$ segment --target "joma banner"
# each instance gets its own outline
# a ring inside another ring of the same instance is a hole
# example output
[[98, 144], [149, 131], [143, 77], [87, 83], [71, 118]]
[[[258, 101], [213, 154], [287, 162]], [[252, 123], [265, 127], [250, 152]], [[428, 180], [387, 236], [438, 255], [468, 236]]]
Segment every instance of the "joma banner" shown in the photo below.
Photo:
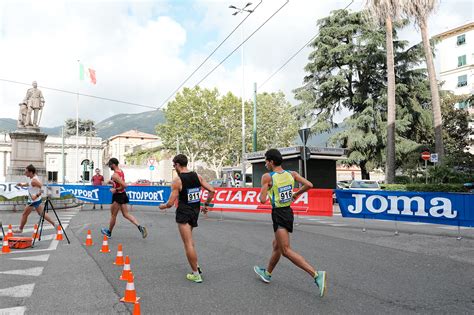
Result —
[[336, 195], [341, 211], [343, 217], [349, 217], [373, 219], [406, 221], [465, 226], [474, 227], [474, 194], [448, 193], [426, 192], [376, 191], [336, 190]]
[[[251, 212], [258, 213], [267, 213], [271, 212], [271, 203], [262, 204], [259, 202], [260, 188], [217, 188], [216, 193], [212, 202], [214, 206], [209, 210], [214, 211]], [[332, 196], [333, 190], [329, 189], [312, 189], [301, 195], [291, 206], [294, 212], [303, 215], [326, 216], [332, 216], [333, 212], [332, 203]], [[201, 201], [204, 202], [208, 195], [206, 190], [201, 194]]]

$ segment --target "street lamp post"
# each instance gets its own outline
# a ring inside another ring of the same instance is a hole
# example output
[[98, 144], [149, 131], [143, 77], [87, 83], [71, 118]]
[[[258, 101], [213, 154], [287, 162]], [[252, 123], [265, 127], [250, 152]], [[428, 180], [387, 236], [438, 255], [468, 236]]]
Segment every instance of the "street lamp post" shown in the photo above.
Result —
[[[242, 105], [241, 103], [242, 111], [241, 123], [242, 125], [242, 160], [241, 158], [242, 164], [242, 187], [245, 187], [246, 179], [246, 168], [244, 156], [246, 151], [245, 146], [245, 83], [244, 60], [244, 46], [242, 43], [241, 50], [241, 54], [242, 76], [242, 93], [241, 97]], [[253, 3], [248, 2], [244, 7], [240, 8], [230, 4], [229, 8], [236, 11], [231, 14], [236, 17], [238, 14], [246, 12], [250, 15], [254, 11], [247, 8]], [[243, 44], [244, 36], [243, 25], [241, 25], [241, 41]]]

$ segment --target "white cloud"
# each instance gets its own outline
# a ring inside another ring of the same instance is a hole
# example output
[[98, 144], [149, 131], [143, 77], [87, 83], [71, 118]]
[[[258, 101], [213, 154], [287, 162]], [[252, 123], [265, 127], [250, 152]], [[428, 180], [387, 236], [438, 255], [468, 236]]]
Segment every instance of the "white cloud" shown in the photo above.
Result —
[[[197, 1], [189, 5], [189, 10], [195, 10], [205, 17], [200, 20], [190, 20], [189, 16], [173, 20], [173, 1], [23, 1], [1, 0], [0, 8], [0, 78], [26, 82], [37, 80], [40, 85], [74, 91], [78, 89], [78, 73], [77, 58], [96, 69], [98, 86], [82, 83], [78, 90], [84, 93], [154, 106], [158, 106], [231, 30], [244, 16], [233, 17], [228, 4], [241, 5], [247, 1]], [[283, 9], [245, 44], [245, 59], [246, 97], [250, 98], [254, 82], [261, 83], [317, 32], [316, 21], [329, 14], [333, 10], [345, 7], [350, 1], [326, 1], [292, 0]], [[472, 2], [465, 0], [441, 1], [441, 7], [430, 20], [430, 30], [433, 35], [472, 19]], [[291, 100], [292, 90], [302, 84], [307, 57], [311, 49], [306, 48], [270, 81], [263, 88], [267, 91], [283, 90]], [[75, 117], [76, 96], [43, 89], [46, 103], [42, 126], [59, 126], [66, 118]], [[240, 96], [242, 77], [239, 50], [201, 84], [207, 87], [217, 86], [222, 93], [230, 91]], [[117, 113], [142, 111], [147, 109], [82, 97], [80, 101], [80, 116], [98, 121]], [[18, 102], [22, 100], [28, 87], [0, 82], [0, 117], [17, 118]], [[246, 22], [244, 31], [247, 36], [285, 2], [265, 0]], [[209, 71], [241, 41], [238, 30], [206, 65], [186, 85], [192, 86]], [[190, 28], [216, 33], [215, 37], [186, 53], [187, 59], [182, 59], [184, 48], [189, 38]], [[416, 41], [420, 34], [411, 26], [400, 33], [400, 37]], [[357, 0], [350, 9], [357, 10], [361, 8], [362, 2]]]

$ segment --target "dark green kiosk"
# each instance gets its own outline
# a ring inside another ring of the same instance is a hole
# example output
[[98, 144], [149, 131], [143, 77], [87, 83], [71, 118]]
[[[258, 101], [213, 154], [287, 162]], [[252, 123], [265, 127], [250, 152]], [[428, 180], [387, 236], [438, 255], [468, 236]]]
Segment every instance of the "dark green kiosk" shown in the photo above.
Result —
[[[316, 147], [311, 147], [297, 146], [278, 148], [282, 155], [284, 160], [283, 165], [284, 169], [289, 170], [296, 171], [305, 177], [305, 167], [306, 169], [306, 178], [312, 182], [315, 188], [335, 189], [337, 181], [336, 166], [337, 161], [346, 159], [345, 150], [340, 148]], [[261, 176], [268, 171], [265, 167], [265, 151], [258, 151], [246, 154], [246, 161], [252, 165], [252, 179], [253, 187], [260, 187]]]

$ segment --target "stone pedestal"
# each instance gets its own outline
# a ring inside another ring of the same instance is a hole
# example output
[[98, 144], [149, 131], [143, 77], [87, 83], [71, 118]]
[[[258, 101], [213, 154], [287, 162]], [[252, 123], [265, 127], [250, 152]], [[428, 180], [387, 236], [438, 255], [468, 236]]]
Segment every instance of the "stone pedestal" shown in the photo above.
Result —
[[11, 139], [12, 147], [10, 165], [7, 171], [7, 181], [12, 182], [23, 182], [27, 179], [24, 175], [25, 167], [31, 163], [36, 168], [38, 176], [42, 179], [46, 179], [45, 154], [44, 156], [45, 140], [48, 136], [44, 133], [41, 133], [39, 128], [35, 127], [27, 127], [25, 128], [20, 128], [16, 131], [9, 134]]

